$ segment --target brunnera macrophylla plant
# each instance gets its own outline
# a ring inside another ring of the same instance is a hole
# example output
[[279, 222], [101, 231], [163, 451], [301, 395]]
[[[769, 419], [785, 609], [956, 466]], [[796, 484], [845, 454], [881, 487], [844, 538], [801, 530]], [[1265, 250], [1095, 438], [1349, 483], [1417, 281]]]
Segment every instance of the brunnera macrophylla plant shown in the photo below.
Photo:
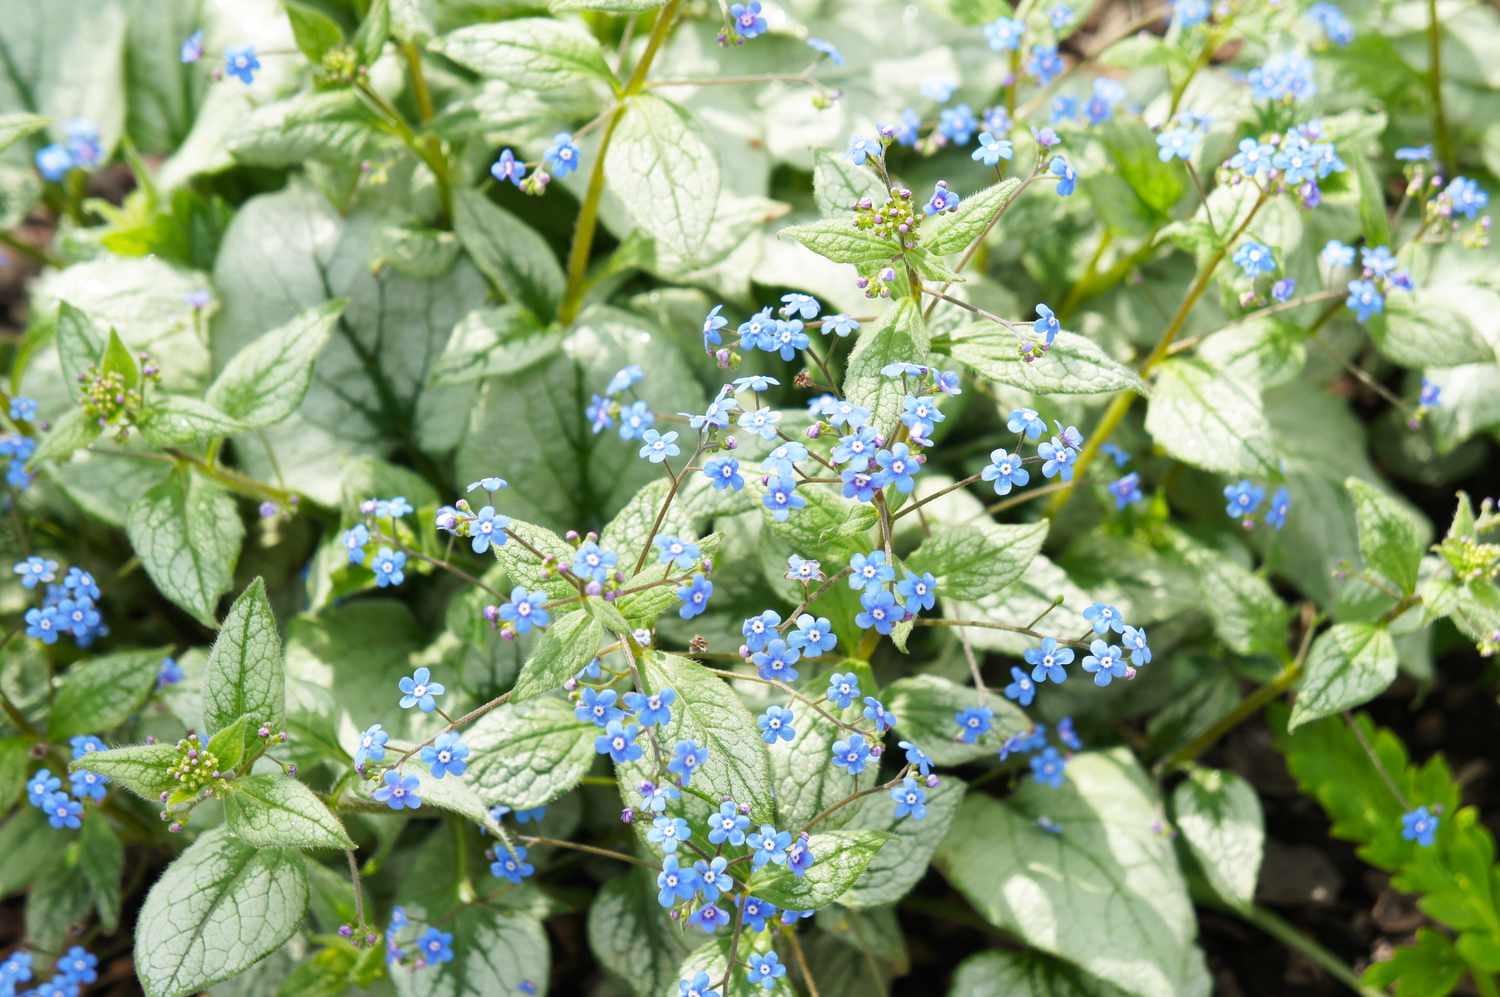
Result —
[[[1433, 685], [1437, 642], [1489, 657], [1500, 644], [1500, 512], [1451, 487], [1494, 456], [1500, 304], [1487, 210], [1497, 145], [1481, 39], [1500, 36], [1495, 12], [1478, 6], [1182, 0], [1160, 6], [951, 0], [910, 5], [564, 0], [522, 8], [431, 0], [59, 1], [0, 25], [0, 242], [27, 278], [24, 332], [5, 341], [0, 699], [0, 894], [27, 893], [24, 933], [0, 965], [3, 993], [80, 993], [122, 963], [152, 997], [214, 992], [573, 993], [604, 972], [613, 991], [658, 995], [884, 993], [909, 967], [898, 914], [919, 883], [1011, 940], [917, 984], [924, 992], [1194, 995], [1212, 988], [1195, 909], [1229, 910], [1357, 992], [1495, 992], [1500, 946], [1494, 843], [1440, 757], [1416, 767], [1396, 734], [1353, 712], [1396, 683]], [[1255, 786], [1229, 768], [1201, 766], [1241, 724], [1265, 722], [1300, 787], [1430, 918], [1418, 934], [1362, 975], [1254, 898], [1268, 828]], [[581, 916], [596, 971], [553, 961], [547, 921]], [[1448, 487], [1438, 525], [1402, 493]]]

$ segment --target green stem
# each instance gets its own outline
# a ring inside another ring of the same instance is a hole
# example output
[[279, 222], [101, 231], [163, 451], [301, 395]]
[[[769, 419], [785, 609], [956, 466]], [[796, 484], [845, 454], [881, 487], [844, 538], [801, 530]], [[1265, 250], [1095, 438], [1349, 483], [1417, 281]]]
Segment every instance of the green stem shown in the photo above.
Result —
[[1493, 975], [1470, 964], [1470, 977], [1474, 984], [1476, 992], [1482, 997], [1500, 997], [1500, 989], [1497, 985]]
[[382, 116], [397, 135], [429, 168], [434, 175], [439, 195], [441, 220], [445, 227], [450, 225], [453, 218], [451, 180], [447, 162], [436, 139], [424, 141], [416, 134], [402, 114], [387, 101], [365, 81], [359, 79], [354, 85], [356, 91], [376, 112]]
[[1240, 917], [1280, 942], [1305, 956], [1334, 978], [1345, 985], [1357, 995], [1377, 995], [1380, 991], [1365, 987], [1350, 967], [1328, 950], [1279, 916], [1264, 908], [1253, 905], [1232, 908]]
[[1428, 22], [1426, 31], [1429, 57], [1428, 82], [1433, 119], [1434, 137], [1439, 163], [1442, 167], [1450, 169], [1454, 166], [1453, 151], [1443, 104], [1441, 85], [1442, 70], [1441, 65], [1441, 25], [1438, 14], [1437, 0], [1427, 0]]
[[411, 42], [405, 42], [400, 46], [408, 68], [409, 78], [417, 105], [420, 121], [425, 124], [433, 118], [434, 110], [431, 96], [424, 74], [420, 49]]
[[[614, 133], [625, 111], [626, 104], [622, 101], [610, 113], [594, 159], [584, 197], [577, 219], [567, 265], [567, 279], [558, 317], [562, 325], [570, 324], [577, 316], [581, 308], [592, 245], [598, 222], [598, 211], [604, 188], [606, 155]], [[681, 5], [681, 0], [671, 0], [658, 17], [643, 53], [622, 91], [621, 97], [633, 96], [643, 90], [651, 65], [664, 42]]]
[[44, 249], [36, 247], [18, 238], [7, 232], [0, 231], [0, 245], [5, 246], [42, 265], [60, 269], [65, 265], [62, 261], [52, 255]]

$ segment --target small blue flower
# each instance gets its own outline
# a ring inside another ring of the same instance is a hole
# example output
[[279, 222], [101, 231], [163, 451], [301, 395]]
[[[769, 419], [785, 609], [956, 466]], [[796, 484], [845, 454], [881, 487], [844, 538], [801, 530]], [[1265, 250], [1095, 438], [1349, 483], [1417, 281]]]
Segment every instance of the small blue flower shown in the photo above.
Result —
[[863, 426], [848, 434], [842, 436], [831, 452], [832, 461], [837, 465], [848, 465], [852, 470], [865, 471], [878, 448], [876, 442], [877, 434], [873, 427]]
[[253, 82], [255, 72], [261, 68], [261, 64], [256, 55], [254, 47], [249, 45], [238, 48], [225, 48], [225, 73], [241, 80], [247, 86]]
[[1321, 251], [1320, 256], [1324, 264], [1331, 268], [1349, 267], [1353, 264], [1355, 256], [1355, 249], [1337, 240], [1329, 240]]
[[156, 685], [159, 690], [179, 683], [185, 678], [184, 673], [176, 661], [169, 657], [163, 659], [158, 672]]
[[781, 963], [776, 953], [773, 951], [762, 954], [754, 954], [748, 959], [747, 979], [750, 984], [758, 985], [767, 990], [775, 989], [777, 980], [785, 976], [787, 972], [786, 966]]
[[1174, 127], [1159, 134], [1156, 139], [1158, 146], [1158, 159], [1165, 164], [1175, 158], [1185, 161], [1190, 161], [1201, 143], [1202, 133], [1194, 129], [1179, 127]]
[[1005, 687], [1004, 693], [1007, 698], [1018, 701], [1022, 707], [1029, 706], [1034, 699], [1036, 687], [1034, 682], [1026, 671], [1018, 667], [1012, 666], [1011, 671], [1013, 681]]
[[1117, 510], [1123, 509], [1128, 505], [1134, 504], [1144, 501], [1144, 496], [1140, 488], [1140, 478], [1138, 473], [1132, 472], [1114, 481], [1108, 486], [1108, 490], [1115, 499]]
[[38, 412], [38, 405], [35, 399], [24, 396], [14, 396], [10, 402], [9, 412], [11, 420], [31, 422], [35, 420]]
[[762, 6], [759, 0], [751, 0], [746, 4], [737, 3], [730, 6], [729, 11], [736, 32], [744, 39], [752, 39], [766, 32], [768, 26], [765, 18], [761, 16]]
[[643, 727], [664, 726], [671, 721], [671, 706], [677, 699], [676, 691], [667, 687], [649, 695], [638, 692], [627, 692], [624, 698], [624, 705], [635, 714], [635, 718]]
[[895, 725], [895, 718], [884, 706], [879, 700], [872, 696], [865, 696], [863, 700], [865, 707], [863, 714], [864, 718], [875, 725], [877, 735], [883, 735]]
[[469, 748], [462, 741], [458, 731], [447, 731], [437, 736], [433, 744], [424, 746], [421, 750], [420, 757], [423, 763], [428, 765], [433, 776], [440, 779], [447, 775], [461, 776], [466, 769], [466, 760], [469, 754]]
[[[622, 440], [643, 439], [645, 434], [655, 423], [655, 416], [645, 401], [637, 401], [621, 408], [619, 412], [619, 435]], [[649, 456], [643, 452], [641, 456]]]
[[62, 782], [48, 770], [44, 768], [39, 770], [31, 776], [27, 783], [28, 800], [34, 806], [40, 807], [47, 798], [60, 789]]
[[930, 610], [934, 607], [937, 582], [934, 576], [928, 572], [917, 574], [908, 570], [904, 572], [904, 577], [896, 586], [896, 593], [903, 601], [906, 612], [914, 616], [925, 610]]
[[679, 844], [690, 840], [691, 834], [690, 827], [686, 819], [664, 816], [654, 818], [653, 824], [647, 835], [648, 841], [659, 845], [664, 853], [676, 853]]
[[1107, 644], [1104, 640], [1096, 639], [1090, 643], [1090, 654], [1083, 658], [1082, 667], [1084, 671], [1094, 675], [1094, 683], [1099, 686], [1108, 686], [1114, 678], [1124, 677], [1128, 670], [1120, 646]]
[[[81, 985], [96, 982], [98, 958], [82, 947], [75, 945], [62, 955], [56, 963], [57, 981], [73, 985], [75, 988]], [[0, 971], [0, 982], [5, 979], [3, 971]]]
[[751, 931], [758, 932], [765, 930], [767, 919], [775, 918], [778, 913], [778, 908], [766, 901], [755, 897], [742, 898], [741, 903], [745, 927]]
[[923, 206], [924, 215], [931, 216], [954, 210], [960, 202], [960, 198], [958, 194], [949, 189], [947, 180], [937, 180], [933, 194]]
[[98, 737], [91, 735], [79, 735], [69, 738], [72, 759], [77, 760], [81, 759], [92, 753], [106, 750], [106, 745]]
[[905, 444], [899, 443], [893, 445], [890, 449], [877, 451], [875, 459], [880, 471], [873, 476], [877, 488], [893, 486], [903, 494], [910, 494], [915, 487], [914, 475], [920, 472], [921, 464], [911, 455], [910, 448]]
[[179, 56], [181, 64], [193, 64], [201, 60], [204, 54], [204, 32], [200, 29], [193, 32], [181, 43]]
[[605, 389], [605, 396], [613, 397], [627, 390], [644, 379], [645, 374], [641, 366], [637, 364], [629, 364], [615, 372]]
[[742, 323], [737, 330], [740, 337], [740, 350], [747, 351], [758, 349], [769, 352], [774, 349], [773, 337], [779, 322], [772, 316], [770, 306], [766, 306]]
[[849, 563], [850, 573], [848, 581], [851, 589], [862, 590], [870, 583], [882, 583], [895, 581], [895, 568], [889, 564], [883, 551], [875, 551], [868, 554], [857, 553], [852, 556]]
[[681, 451], [675, 442], [679, 434], [674, 430], [662, 435], [653, 429], [647, 429], [642, 434], [641, 439], [643, 443], [638, 456], [655, 464], [660, 464], [668, 458], [679, 455]]
[[1274, 493], [1264, 520], [1266, 524], [1279, 531], [1285, 526], [1291, 500], [1290, 494], [1285, 487], [1281, 487]]
[[638, 788], [642, 799], [642, 810], [658, 814], [663, 813], [669, 803], [680, 799], [681, 793], [677, 788], [669, 783], [658, 785], [650, 781], [643, 781]]
[[1050, 119], [1053, 124], [1076, 120], [1078, 114], [1078, 99], [1068, 95], [1059, 95], [1053, 99]]
[[1074, 661], [1075, 653], [1070, 647], [1060, 646], [1054, 637], [1046, 637], [1038, 647], [1027, 649], [1024, 653], [1024, 660], [1033, 667], [1031, 679], [1039, 683], [1049, 681], [1055, 684], [1060, 684], [1068, 678], [1065, 668]]
[[637, 724], [625, 724], [617, 719], [608, 725], [605, 732], [595, 737], [595, 749], [597, 754], [609, 754], [614, 763], [621, 764], [638, 759], [642, 756], [643, 750], [635, 741], [641, 731]]
[[404, 566], [406, 562], [406, 553], [382, 546], [375, 556], [371, 566], [374, 573], [377, 587], [399, 586], [404, 580]]
[[101, 596], [101, 592], [94, 577], [88, 572], [75, 566], [69, 568], [63, 582], [64, 589], [76, 595], [86, 597], [92, 600], [98, 600]]
[[1248, 240], [1240, 245], [1235, 251], [1232, 258], [1234, 263], [1239, 266], [1244, 274], [1253, 277], [1274, 272], [1278, 266], [1269, 247], [1253, 240]]
[[693, 867], [697, 877], [697, 889], [705, 901], [712, 903], [718, 899], [720, 895], [732, 893], [735, 884], [733, 878], [725, 871], [729, 860], [722, 856], [717, 856], [710, 861], [699, 860]]
[[795, 481], [785, 478], [777, 477], [766, 483], [766, 492], [762, 500], [764, 507], [769, 510], [773, 519], [779, 522], [788, 519], [789, 512], [806, 507], [806, 499], [795, 491]]
[[680, 618], [687, 620], [699, 615], [705, 611], [713, 591], [713, 583], [701, 572], [696, 572], [687, 585], [676, 589], [675, 595], [682, 603], [678, 611]]
[[708, 839], [711, 844], [719, 845], [726, 842], [735, 846], [744, 845], [746, 838], [746, 830], [749, 826], [750, 820], [748, 816], [739, 812], [737, 805], [731, 801], [721, 803], [718, 813], [708, 819], [709, 832]]
[[363, 564], [366, 556], [365, 548], [369, 541], [369, 534], [366, 526], [361, 523], [355, 525], [344, 532], [342, 538], [348, 557], [349, 563], [356, 564]]
[[677, 903], [690, 900], [695, 896], [697, 882], [696, 873], [692, 867], [683, 867], [675, 853], [671, 853], [664, 856], [662, 868], [656, 879], [659, 891], [657, 897], [659, 905], [664, 908], [674, 907]]
[[496, 476], [491, 476], [469, 483], [466, 488], [466, 492], [471, 493], [477, 490], [482, 489], [491, 494], [504, 489], [508, 488], [508, 482], [503, 478]]
[[1298, 52], [1279, 52], [1274, 54], [1261, 66], [1251, 70], [1245, 78], [1251, 86], [1253, 97], [1259, 100], [1292, 102], [1306, 100], [1316, 92], [1311, 61]]
[[851, 777], [862, 772], [871, 756], [870, 746], [861, 734], [852, 734], [845, 739], [835, 742], [832, 748], [833, 761], [835, 765], [846, 770]]
[[938, 132], [956, 145], [967, 145], [972, 138], [978, 126], [977, 121], [971, 108], [967, 103], [961, 103], [952, 107], [942, 109], [939, 113]]
[[1024, 24], [1021, 20], [1002, 16], [985, 26], [984, 33], [992, 50], [998, 52], [1018, 50], [1024, 31]]
[[607, 728], [610, 723], [623, 718], [624, 713], [616, 704], [619, 694], [613, 689], [597, 690], [591, 687], [585, 687], [582, 692], [578, 704], [575, 708], [575, 715], [580, 722], [590, 722], [601, 728]]
[[682, 786], [689, 786], [693, 776], [709, 757], [709, 748], [689, 739], [676, 742], [674, 750], [674, 758], [666, 767], [679, 777]]
[[701, 559], [701, 551], [695, 543], [673, 536], [658, 536], [653, 543], [658, 550], [659, 564], [671, 564], [682, 570], [690, 568]]
[[1061, 31], [1074, 21], [1075, 13], [1067, 3], [1058, 3], [1053, 6], [1048, 15], [1050, 23], [1054, 30]]
[[535, 871], [534, 866], [527, 862], [527, 849], [521, 846], [497, 848], [495, 860], [490, 864], [491, 874], [517, 885], [521, 884], [524, 879], [533, 875]]
[[81, 800], [85, 799], [102, 800], [106, 792], [106, 784], [110, 781], [108, 777], [98, 773], [81, 769], [75, 769], [70, 772], [71, 792]]
[[52, 583], [56, 577], [55, 573], [58, 567], [58, 561], [31, 556], [13, 564], [13, 572], [18, 575], [24, 588], [29, 589], [35, 589], [39, 583]]
[[1308, 9], [1306, 17], [1319, 27], [1328, 42], [1342, 47], [1347, 45], [1355, 39], [1353, 25], [1337, 6], [1331, 3], [1319, 2]]
[[679, 980], [679, 997], [721, 997], [720, 991], [713, 989], [707, 972], [699, 972], [690, 980]]
[[377, 788], [372, 795], [375, 800], [385, 804], [392, 810], [411, 809], [418, 809], [421, 805], [419, 793], [420, 780], [415, 776], [404, 776], [395, 769], [387, 769], [383, 775], [383, 785]]
[[795, 627], [787, 636], [789, 646], [810, 656], [815, 656], [832, 651], [838, 642], [829, 618], [821, 617], [814, 618], [811, 614], [801, 614], [796, 618]]
[[57, 609], [51, 606], [32, 608], [25, 613], [26, 633], [29, 638], [39, 640], [43, 643], [49, 645], [56, 643], [61, 623]]
[[1125, 649], [1129, 653], [1132, 665], [1141, 666], [1150, 663], [1152, 655], [1145, 629], [1126, 625], [1121, 632], [1121, 641]]
[[1060, 331], [1060, 324], [1051, 308], [1044, 303], [1040, 303], [1035, 307], [1039, 318], [1033, 322], [1033, 331], [1038, 335], [1043, 337], [1046, 345], [1050, 347]]
[[431, 713], [436, 709], [435, 697], [445, 693], [445, 687], [440, 683], [431, 681], [430, 669], [424, 666], [416, 669], [411, 676], [399, 679], [398, 688], [404, 694], [398, 703], [402, 709], [409, 709], [416, 705], [422, 713]]
[[910, 108], [904, 108], [901, 113], [898, 123], [890, 127], [894, 140], [899, 144], [905, 147], [915, 147], [919, 138], [919, 131], [922, 123], [920, 115], [914, 110]]
[[992, 482], [996, 495], [1008, 495], [1014, 487], [1025, 486], [1029, 481], [1029, 473], [1022, 465], [1022, 459], [1019, 454], [1007, 452], [1004, 448], [998, 448], [990, 453], [990, 463], [980, 470], [981, 480]]
[[763, 650], [769, 641], [776, 636], [776, 630], [781, 622], [781, 617], [776, 611], [767, 609], [756, 616], [747, 618], [743, 623], [741, 631], [747, 646], [751, 651]]
[[503, 546], [509, 539], [506, 531], [510, 525], [510, 518], [496, 513], [492, 506], [485, 505], [470, 523], [471, 539], [471, 549], [476, 553], [485, 553], [492, 546]]
[[1064, 481], [1072, 480], [1077, 454], [1073, 447], [1066, 445], [1055, 436], [1050, 441], [1041, 443], [1037, 449], [1037, 453], [1044, 461], [1042, 471], [1044, 478], [1060, 477]]
[[794, 715], [792, 710], [772, 705], [757, 720], [757, 726], [762, 733], [762, 739], [768, 744], [774, 744], [779, 740], [791, 741], [795, 739], [795, 731], [793, 727]]
[[1070, 749], [1074, 751], [1079, 751], [1083, 749], [1083, 743], [1075, 732], [1071, 717], [1063, 717], [1056, 725], [1058, 738]]
[[577, 171], [581, 152], [579, 148], [574, 142], [570, 133], [563, 132], [555, 135], [552, 144], [544, 153], [544, 159], [557, 177], [564, 177]]
[[35, 154], [34, 163], [39, 173], [47, 180], [59, 183], [66, 175], [76, 165], [71, 154], [62, 144], [53, 143], [42, 148]]
[[1238, 150], [1227, 163], [1230, 168], [1252, 178], [1264, 170], [1271, 169], [1276, 151], [1273, 146], [1253, 138], [1246, 138], [1239, 141]]
[[1054, 789], [1061, 788], [1064, 778], [1066, 761], [1055, 748], [1050, 746], [1031, 758], [1030, 763], [1035, 781]]
[[899, 820], [909, 816], [915, 820], [924, 820], [927, 812], [925, 804], [926, 794], [914, 778], [908, 776], [901, 785], [890, 790], [889, 796], [895, 802], [894, 817]]
[[1263, 488], [1254, 484], [1248, 480], [1243, 480], [1223, 488], [1223, 494], [1226, 500], [1226, 515], [1233, 519], [1242, 520], [1252, 516], [1263, 500], [1265, 492]]
[[856, 615], [855, 622], [860, 629], [869, 629], [873, 627], [879, 634], [888, 635], [902, 614], [897, 609], [894, 596], [890, 591], [870, 587], [863, 591], [860, 599], [861, 611]]
[[795, 316], [805, 320], [812, 320], [817, 318], [820, 312], [820, 306], [817, 300], [812, 296], [802, 293], [793, 292], [783, 295], [781, 299], [783, 306], [780, 310], [783, 316], [789, 318]]
[[1055, 46], [1033, 45], [1026, 67], [1027, 71], [1040, 85], [1045, 86], [1062, 73], [1065, 68]]
[[1443, 199], [1451, 208], [1454, 213], [1463, 215], [1466, 219], [1474, 219], [1478, 213], [1484, 210], [1488, 204], [1488, 195], [1474, 180], [1461, 176], [1455, 176], [1444, 191]]
[[1014, 152], [1013, 144], [1009, 139], [997, 137], [989, 131], [982, 131], [978, 137], [979, 146], [970, 154], [973, 160], [992, 167], [998, 165], [999, 161], [1012, 159]]
[[83, 811], [82, 804], [74, 800], [65, 792], [58, 791], [51, 794], [44, 800], [40, 808], [47, 816], [50, 826], [57, 829], [78, 829], [81, 825], [81, 818]]
[[452, 961], [455, 956], [451, 947], [453, 937], [452, 933], [443, 932], [434, 927], [428, 927], [415, 943], [424, 961], [429, 966], [438, 965]]
[[1027, 408], [1018, 408], [1011, 411], [1008, 418], [1007, 427], [1010, 431], [1023, 435], [1028, 439], [1034, 441], [1040, 438], [1046, 427], [1046, 423], [1035, 410]]
[[527, 168], [524, 163], [516, 159], [512, 150], [507, 147], [502, 150], [498, 158], [490, 167], [490, 174], [496, 180], [502, 182], [508, 181], [520, 189], [522, 179], [527, 175]]
[[356, 770], [362, 772], [368, 761], [383, 761], [385, 757], [385, 748], [390, 735], [384, 730], [382, 725], [377, 723], [370, 726], [361, 734], [358, 747], [354, 757], [354, 765]]
[[959, 727], [961, 741], [968, 744], [973, 744], [992, 729], [993, 711], [986, 707], [972, 707], [956, 712], [954, 722]]
[[814, 865], [814, 857], [809, 847], [809, 837], [805, 831], [794, 840], [787, 850], [787, 866], [797, 878], [803, 877], [807, 869]]
[[617, 564], [617, 554], [612, 551], [603, 550], [593, 541], [587, 541], [578, 548], [573, 557], [570, 568], [574, 576], [584, 580], [604, 584]]
[[1077, 175], [1075, 170], [1064, 157], [1056, 156], [1051, 161], [1049, 165], [1049, 172], [1058, 178], [1057, 185], [1057, 193], [1062, 197], [1067, 197], [1074, 193], [1076, 186]]
[[751, 654], [751, 661], [756, 665], [759, 676], [765, 680], [790, 682], [795, 681], [799, 674], [795, 666], [801, 656], [799, 651], [778, 638], [769, 641], [764, 650]]
[[808, 46], [817, 52], [827, 57], [833, 65], [842, 67], [845, 63], [845, 59], [834, 45], [822, 39], [810, 36], [807, 40]]
[[524, 586], [517, 586], [512, 589], [509, 600], [498, 608], [498, 616], [512, 626], [516, 633], [525, 634], [535, 627], [539, 629], [544, 628], [550, 621], [550, 615], [544, 607], [547, 600], [547, 594], [541, 590], [528, 591]]
[[825, 316], [819, 330], [824, 334], [832, 333], [843, 338], [860, 329], [860, 324], [856, 319], [842, 313], [838, 313]]
[[1402, 836], [1405, 840], [1414, 841], [1421, 847], [1430, 847], [1434, 842], [1440, 818], [1426, 807], [1417, 808], [1402, 816]]
[[727, 325], [727, 320], [720, 313], [724, 305], [718, 304], [711, 309], [705, 318], [702, 329], [704, 347], [706, 352], [712, 352], [712, 348], [722, 344], [721, 330]]
[[847, 673], [836, 673], [830, 676], [826, 697], [836, 706], [840, 709], [846, 709], [862, 694], [857, 677], [853, 672]]
[[1112, 631], [1118, 633], [1123, 631], [1124, 623], [1119, 610], [1112, 606], [1096, 602], [1084, 610], [1082, 615], [1091, 625], [1094, 633], [1102, 636]]

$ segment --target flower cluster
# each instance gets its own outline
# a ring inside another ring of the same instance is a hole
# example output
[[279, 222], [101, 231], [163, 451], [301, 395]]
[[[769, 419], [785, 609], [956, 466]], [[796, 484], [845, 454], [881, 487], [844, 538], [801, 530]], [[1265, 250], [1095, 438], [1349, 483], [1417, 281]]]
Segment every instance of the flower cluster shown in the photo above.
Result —
[[89, 170], [99, 165], [102, 155], [100, 134], [96, 125], [89, 121], [81, 119], [71, 119], [64, 124], [64, 138], [62, 142], [49, 144], [36, 151], [34, 163], [39, 173], [48, 181], [61, 182], [73, 169]]
[[1321, 123], [1313, 122], [1290, 128], [1284, 132], [1244, 138], [1239, 143], [1236, 152], [1220, 167], [1221, 179], [1230, 185], [1253, 182], [1267, 195], [1285, 192], [1296, 194], [1307, 207], [1316, 207], [1321, 201], [1320, 181], [1346, 168], [1331, 142], [1321, 141]]
[[1007, 428], [1017, 434], [1014, 451], [998, 448], [990, 453], [990, 462], [980, 471], [980, 479], [991, 483], [996, 496], [1007, 496], [1015, 489], [1026, 486], [1031, 481], [1031, 473], [1024, 465], [1039, 464], [1042, 476], [1047, 479], [1055, 478], [1064, 482], [1072, 480], [1079, 449], [1083, 444], [1082, 434], [1074, 427], [1055, 422], [1056, 433], [1047, 440], [1037, 443], [1034, 455], [1023, 457], [1021, 453], [1026, 443], [1038, 441], [1046, 430], [1046, 423], [1034, 409], [1018, 408], [1009, 413]]
[[[1226, 502], [1225, 512], [1229, 518], [1238, 520], [1245, 529], [1252, 529], [1255, 524], [1254, 515], [1265, 498], [1265, 488], [1246, 479], [1227, 485], [1223, 491]], [[1291, 502], [1290, 492], [1284, 487], [1279, 487], [1272, 496], [1263, 518], [1264, 524], [1280, 531], [1285, 525]]]
[[76, 566], [70, 567], [58, 582], [59, 563], [52, 559], [34, 555], [13, 564], [13, 571], [24, 588], [42, 592], [41, 603], [26, 610], [24, 618], [26, 636], [48, 645], [55, 644], [61, 635], [69, 636], [79, 648], [86, 648], [110, 632], [98, 609], [101, 592], [92, 574]]
[[[56, 958], [52, 977], [26, 994], [76, 997], [87, 986], [97, 981], [98, 958], [82, 946], [74, 945]], [[30, 981], [33, 976], [33, 954], [18, 948], [0, 963], [0, 996], [9, 997], [21, 992], [18, 985]]]
[[[1053, 789], [1061, 788], [1071, 753], [1083, 750], [1083, 743], [1074, 730], [1071, 717], [1063, 717], [1056, 725], [1056, 737], [1062, 748], [1047, 744], [1047, 725], [1037, 725], [1025, 733], [1013, 735], [1004, 741], [998, 753], [1000, 760], [1004, 761], [1014, 754], [1028, 755], [1033, 781]], [[1060, 830], [1054, 825], [1045, 829], [1056, 831]]]
[[571, 132], [556, 133], [539, 161], [530, 163], [517, 159], [512, 148], [503, 148], [490, 168], [490, 175], [498, 182], [507, 182], [526, 193], [538, 196], [544, 194], [553, 177], [565, 177], [577, 171], [581, 161], [581, 151]]
[[[438, 966], [452, 961], [454, 957], [452, 946], [454, 935], [431, 925], [419, 931], [416, 923], [412, 921], [403, 907], [397, 905], [392, 908], [385, 932], [385, 961], [388, 966], [407, 965], [417, 970]], [[408, 937], [404, 944], [401, 940], [403, 935]]]
[[[1388, 246], [1366, 246], [1359, 249], [1360, 271], [1358, 276], [1347, 283], [1346, 306], [1361, 324], [1384, 311], [1387, 296], [1392, 290], [1412, 291], [1414, 286], [1410, 273], [1401, 267]], [[1332, 272], [1353, 267], [1355, 248], [1331, 239], [1320, 253], [1322, 262]]]

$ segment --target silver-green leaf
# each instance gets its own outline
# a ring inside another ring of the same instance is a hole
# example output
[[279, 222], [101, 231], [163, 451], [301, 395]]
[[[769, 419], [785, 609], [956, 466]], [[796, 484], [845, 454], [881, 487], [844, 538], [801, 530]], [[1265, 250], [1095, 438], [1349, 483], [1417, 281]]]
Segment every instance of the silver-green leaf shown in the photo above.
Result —
[[273, 847], [351, 849], [355, 844], [339, 820], [313, 791], [294, 778], [278, 774], [249, 775], [233, 780], [225, 802], [225, 814], [228, 827], [240, 841], [259, 848]]
[[506, 805], [518, 811], [548, 804], [578, 784], [595, 759], [594, 740], [599, 730], [592, 722], [578, 721], [571, 706], [561, 698], [543, 697], [524, 702], [504, 704], [476, 722], [464, 738], [471, 751], [466, 778], [486, 803]]
[[1288, 724], [1289, 730], [1369, 701], [1386, 689], [1396, 677], [1398, 660], [1394, 642], [1387, 626], [1370, 623], [1342, 623], [1335, 625], [1315, 639], [1307, 656], [1304, 673]]
[[267, 599], [264, 579], [256, 578], [234, 602], [210, 651], [204, 685], [204, 720], [206, 729], [211, 733], [229, 726], [246, 714], [256, 722], [269, 725], [273, 731], [281, 729], [285, 718], [285, 674], [281, 643], [273, 613]]
[[263, 428], [280, 422], [297, 410], [311, 385], [317, 358], [331, 337], [337, 322], [347, 304], [344, 299], [333, 299], [303, 312], [285, 324], [264, 334], [236, 353], [208, 389], [206, 401], [246, 428]]
[[233, 500], [222, 488], [197, 475], [176, 470], [130, 506], [126, 516], [126, 533], [146, 572], [161, 593], [207, 626], [216, 626], [215, 611], [219, 600], [231, 587], [244, 530]]

